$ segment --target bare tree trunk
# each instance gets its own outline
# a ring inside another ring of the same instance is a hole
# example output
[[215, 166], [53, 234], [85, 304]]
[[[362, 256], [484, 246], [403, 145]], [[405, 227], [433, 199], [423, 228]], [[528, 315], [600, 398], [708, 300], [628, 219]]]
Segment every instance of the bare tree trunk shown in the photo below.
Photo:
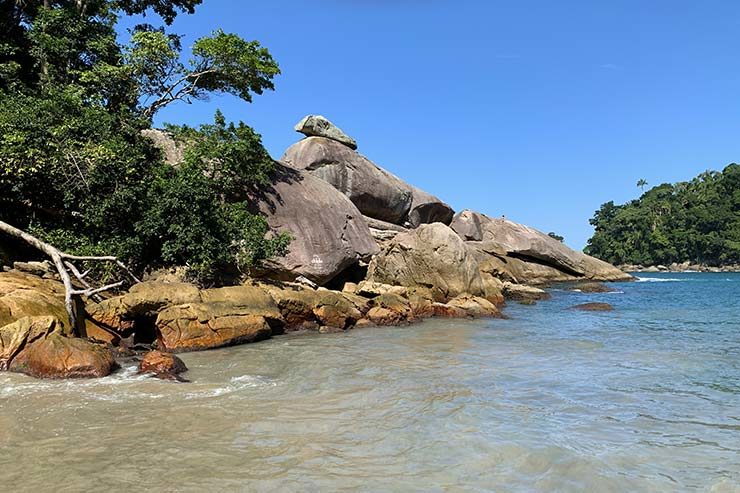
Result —
[[[124, 281], [97, 288], [91, 287], [85, 279], [87, 273], [81, 273], [72, 262], [77, 261], [87, 261], [110, 262], [116, 263], [123, 270], [136, 282], [140, 282], [128, 268], [114, 256], [97, 257], [93, 256], [76, 256], [68, 254], [9, 224], [0, 220], [0, 232], [21, 240], [50, 257], [56, 268], [65, 287], [65, 306], [72, 329], [77, 330], [77, 319], [74, 298], [78, 296], [85, 296], [89, 297], [108, 290], [123, 286]], [[75, 277], [86, 289], [79, 290], [74, 288], [71, 275]]]

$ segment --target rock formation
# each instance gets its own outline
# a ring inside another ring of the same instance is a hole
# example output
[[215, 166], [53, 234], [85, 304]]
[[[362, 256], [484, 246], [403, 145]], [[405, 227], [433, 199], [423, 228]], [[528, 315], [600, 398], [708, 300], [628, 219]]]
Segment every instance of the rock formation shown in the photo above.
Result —
[[367, 260], [379, 250], [361, 214], [350, 200], [326, 182], [315, 177], [309, 173], [291, 168], [278, 163], [271, 189], [252, 197], [256, 211], [265, 214], [270, 227], [275, 230], [288, 232], [293, 238], [286, 256], [273, 259], [265, 264], [262, 273], [276, 279], [291, 281], [301, 275], [322, 286], [359, 260]]
[[451, 208], [439, 199], [405, 182], [377, 165], [362, 155], [335, 141], [320, 137], [310, 137], [300, 141], [292, 146], [286, 151], [281, 160], [294, 168], [305, 170], [329, 183], [348, 197], [365, 216], [390, 223], [415, 227], [422, 223], [442, 222], [448, 225], [454, 214]]
[[469, 294], [477, 296], [485, 296], [484, 286], [480, 275], [478, 263], [460, 238], [453, 230], [441, 223], [420, 225], [417, 229], [398, 234], [372, 261], [368, 270], [368, 281], [403, 286], [429, 292], [434, 301], [445, 301], [461, 294]]
[[357, 145], [356, 141], [323, 116], [319, 115], [308, 115], [301, 120], [295, 127], [296, 131], [309, 137], [314, 136], [327, 138], [338, 142], [348, 147], [353, 150], [357, 150]]
[[556, 281], [589, 280], [602, 280], [607, 281], [630, 280], [630, 276], [609, 264], [569, 248], [559, 241], [535, 229], [501, 218], [492, 218], [477, 212], [466, 210], [457, 214], [450, 225], [472, 250], [486, 272], [498, 278], [524, 284], [532, 284]]

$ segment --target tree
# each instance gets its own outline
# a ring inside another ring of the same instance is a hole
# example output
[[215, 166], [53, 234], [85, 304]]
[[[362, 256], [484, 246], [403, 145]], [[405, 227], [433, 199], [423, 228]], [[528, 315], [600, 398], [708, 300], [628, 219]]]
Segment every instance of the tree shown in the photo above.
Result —
[[[240, 190], [267, 186], [273, 163], [261, 143], [260, 135], [243, 123], [227, 124], [220, 113], [214, 124], [195, 129], [179, 128], [178, 135], [188, 146], [186, 163], [176, 168], [164, 163], [160, 152], [140, 132], [150, 126], [153, 113], [170, 103], [202, 99], [213, 93], [233, 93], [249, 103], [254, 95], [273, 88], [273, 79], [280, 71], [268, 51], [257, 43], [220, 31], [194, 42], [190, 59], [184, 63], [179, 35], [166, 32], [166, 26], [140, 25], [133, 30], [130, 45], [119, 44], [115, 27], [120, 15], [155, 13], [168, 25], [179, 13], [191, 13], [201, 0], [0, 0], [0, 53], [0, 220], [44, 243], [78, 257], [116, 257], [138, 271], [159, 266], [188, 265], [195, 279], [213, 283], [221, 270], [238, 267], [246, 272], [266, 257], [283, 252], [289, 238], [271, 233], [264, 218], [250, 213]], [[90, 278], [105, 284], [117, 274], [98, 262], [91, 266]]]
[[218, 30], [211, 36], [198, 39], [193, 46], [192, 55], [187, 65], [180, 62], [181, 43], [178, 37], [169, 36], [159, 30], [139, 30], [133, 34], [131, 46], [126, 50], [125, 61], [138, 85], [138, 91], [145, 98], [141, 112], [148, 118], [167, 105], [177, 101], [189, 102], [203, 98], [212, 93], [227, 93], [235, 95], [248, 102], [252, 102], [252, 94], [261, 94], [267, 89], [274, 89], [272, 79], [281, 72], [269, 52], [256, 41], [246, 41], [233, 34], [228, 34]]
[[645, 186], [649, 185], [648, 184], [648, 182], [644, 179], [640, 179], [637, 183], [637, 187], [644, 191]]

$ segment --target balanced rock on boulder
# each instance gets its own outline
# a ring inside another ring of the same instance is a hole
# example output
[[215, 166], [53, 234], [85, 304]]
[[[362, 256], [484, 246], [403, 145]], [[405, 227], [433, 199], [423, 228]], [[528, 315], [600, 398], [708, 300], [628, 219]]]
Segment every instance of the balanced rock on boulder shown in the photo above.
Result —
[[338, 142], [354, 150], [358, 148], [355, 140], [349, 136], [325, 117], [321, 115], [308, 115], [301, 120], [295, 127], [296, 131], [309, 137], [314, 136], [327, 138]]

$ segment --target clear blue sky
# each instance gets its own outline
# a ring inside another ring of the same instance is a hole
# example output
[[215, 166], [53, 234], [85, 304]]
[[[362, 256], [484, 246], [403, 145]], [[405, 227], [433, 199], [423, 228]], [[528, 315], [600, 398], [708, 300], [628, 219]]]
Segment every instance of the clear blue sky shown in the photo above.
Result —
[[591, 233], [588, 220], [601, 203], [611, 200], [622, 202], [638, 196], [637, 179], [644, 178], [651, 184], [689, 179], [705, 169], [719, 169], [740, 158], [740, 1], [638, 0], [608, 1], [382, 0], [276, 0], [248, 1], [205, 0], [194, 16], [183, 16], [174, 23], [173, 30], [186, 34], [185, 45], [219, 27], [265, 44], [279, 63], [283, 73], [276, 81], [276, 91], [257, 98], [251, 105], [230, 97], [213, 97], [210, 101], [174, 106], [163, 111], [156, 122], [196, 124], [210, 120], [217, 107], [230, 119], [246, 121], [260, 132], [269, 151], [277, 158], [300, 137], [292, 127], [306, 113], [324, 114], [358, 140], [360, 152], [400, 177], [441, 197], [456, 209], [470, 208], [564, 235], [569, 245], [582, 249]]

